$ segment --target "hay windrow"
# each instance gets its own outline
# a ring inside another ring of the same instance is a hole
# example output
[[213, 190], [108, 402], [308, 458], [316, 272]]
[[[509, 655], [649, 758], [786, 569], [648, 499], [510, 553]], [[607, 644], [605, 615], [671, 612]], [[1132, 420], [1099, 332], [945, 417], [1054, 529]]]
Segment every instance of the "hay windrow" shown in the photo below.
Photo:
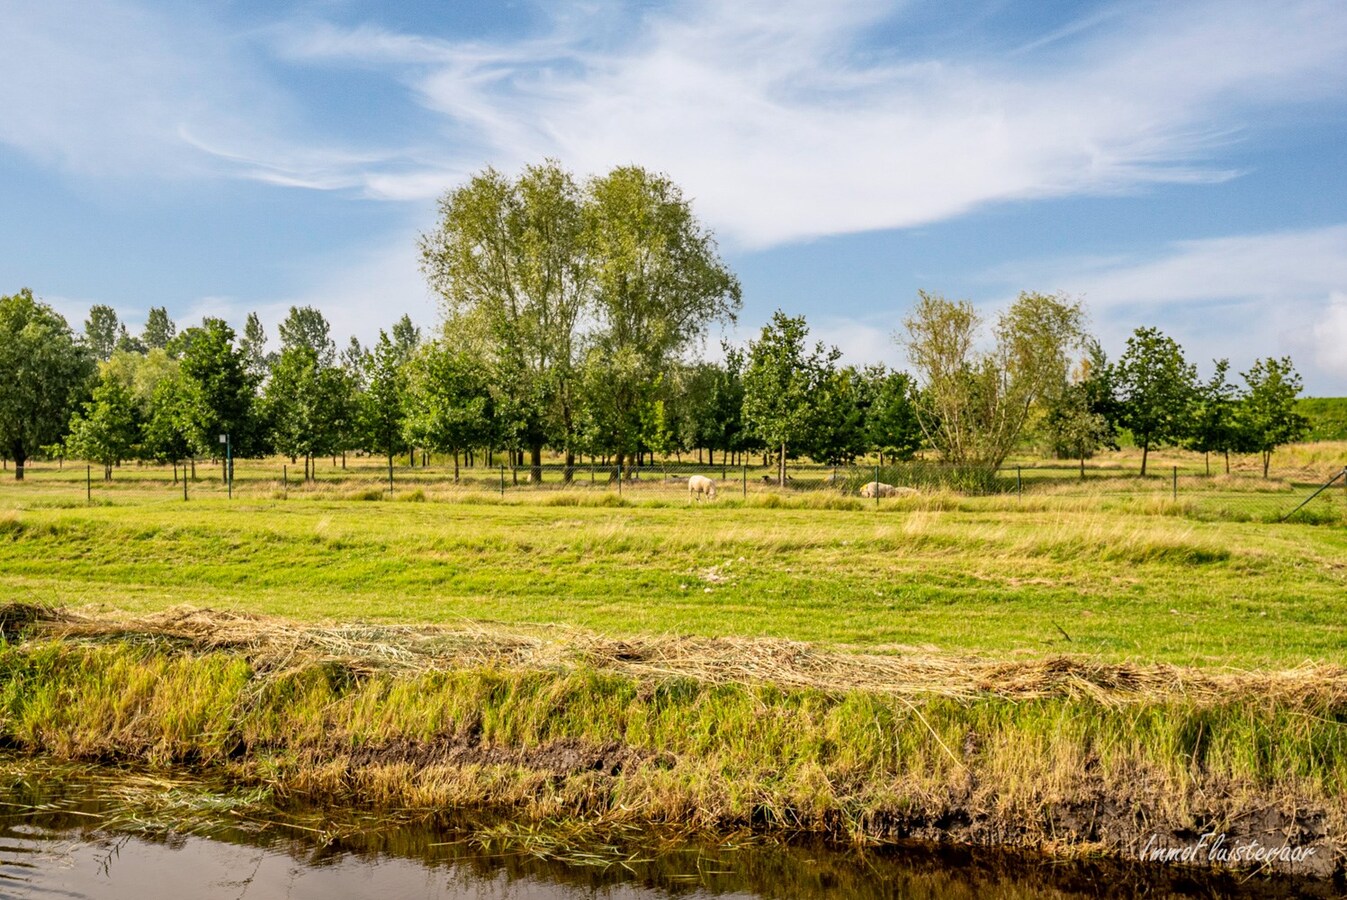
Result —
[[506, 627], [480, 621], [453, 626], [353, 624], [310, 625], [254, 614], [183, 606], [142, 617], [126, 617], [17, 603], [0, 604], [0, 630], [10, 641], [19, 636], [91, 643], [125, 641], [190, 652], [230, 651], [244, 656], [261, 676], [279, 675], [316, 664], [336, 664], [357, 672], [396, 671], [415, 673], [484, 667], [556, 672], [581, 667], [652, 681], [684, 677], [711, 684], [765, 684], [835, 693], [849, 691], [904, 697], [928, 696], [964, 700], [993, 697], [1015, 700], [1055, 698], [1088, 699], [1105, 705], [1180, 699], [1195, 703], [1227, 703], [1240, 700], [1270, 700], [1293, 706], [1336, 706], [1347, 702], [1347, 666], [1314, 663], [1279, 671], [1201, 669], [1164, 664], [1108, 663], [1085, 656], [1058, 655], [1011, 661], [917, 650], [887, 654], [851, 653], [783, 639], [662, 635], [615, 638], [568, 626]]

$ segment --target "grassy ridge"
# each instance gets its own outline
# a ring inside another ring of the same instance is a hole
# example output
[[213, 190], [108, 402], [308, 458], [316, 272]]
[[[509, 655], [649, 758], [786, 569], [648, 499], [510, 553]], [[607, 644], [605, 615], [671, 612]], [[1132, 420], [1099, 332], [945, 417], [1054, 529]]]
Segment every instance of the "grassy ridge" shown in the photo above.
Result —
[[1343, 661], [1347, 623], [1347, 532], [1340, 528], [1188, 521], [1138, 512], [1109, 514], [1027, 499], [977, 507], [838, 510], [668, 506], [663, 508], [554, 507], [542, 505], [209, 501], [81, 508], [42, 508], [0, 513], [0, 598], [146, 612], [184, 603], [321, 621], [448, 622], [463, 620], [571, 624], [610, 634], [667, 633], [780, 637], [885, 650], [905, 647], [1004, 654], [1089, 653], [1103, 658], [1254, 667], [1290, 667], [1307, 659]]
[[1306, 439], [1310, 441], [1347, 441], [1347, 398], [1303, 398], [1296, 401], [1296, 410], [1310, 421], [1310, 431]]
[[816, 831], [853, 839], [914, 836], [1134, 854], [1150, 835], [1218, 829], [1263, 837], [1290, 823], [1302, 828], [1297, 844], [1322, 844], [1319, 864], [1335, 859], [1346, 827], [1347, 733], [1341, 684], [1317, 679], [1285, 695], [1202, 700], [1180, 694], [1137, 695], [1120, 704], [1064, 695], [1017, 701], [1002, 697], [910, 699], [859, 692], [785, 689], [767, 684], [709, 684], [689, 678], [639, 679], [581, 667], [532, 672], [479, 666], [424, 672], [373, 671], [328, 660], [261, 669], [243, 653], [177, 650], [128, 638], [96, 646], [38, 639], [0, 647], [0, 738], [10, 745], [69, 758], [212, 766], [274, 790], [406, 807], [506, 807], [524, 819], [579, 818], [720, 830], [738, 827]]

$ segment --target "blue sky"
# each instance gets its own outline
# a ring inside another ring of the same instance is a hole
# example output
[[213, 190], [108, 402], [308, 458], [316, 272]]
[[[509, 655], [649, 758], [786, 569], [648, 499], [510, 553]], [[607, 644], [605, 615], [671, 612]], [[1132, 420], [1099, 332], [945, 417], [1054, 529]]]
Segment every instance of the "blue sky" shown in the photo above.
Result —
[[272, 326], [292, 303], [322, 307], [338, 332], [367, 339], [405, 312], [432, 328], [439, 315], [416, 266], [415, 237], [434, 225], [436, 198], [488, 164], [508, 172], [550, 156], [581, 176], [633, 162], [666, 172], [682, 186], [744, 284], [744, 308], [734, 338], [749, 338], [776, 308], [807, 316], [816, 337], [839, 345], [850, 360], [904, 363], [893, 337], [920, 288], [970, 300], [992, 315], [1023, 289], [1082, 297], [1111, 355], [1137, 325], [1158, 325], [1180, 341], [1203, 372], [1220, 355], [1241, 371], [1257, 356], [1291, 354], [1313, 395], [1347, 395], [1347, 6], [1336, 0], [1105, 3], [995, 0], [559, 2], [154, 2], [150, 0], [0, 1], [0, 293], [28, 286], [80, 326], [91, 303], [110, 303], [135, 326], [151, 305], [165, 305], [182, 326], [211, 313], [238, 323], [254, 309]]

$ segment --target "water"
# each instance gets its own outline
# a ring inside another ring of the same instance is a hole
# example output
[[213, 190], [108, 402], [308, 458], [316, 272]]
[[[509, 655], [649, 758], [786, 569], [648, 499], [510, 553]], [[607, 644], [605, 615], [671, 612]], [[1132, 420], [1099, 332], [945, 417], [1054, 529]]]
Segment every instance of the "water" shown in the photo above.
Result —
[[500, 822], [450, 827], [401, 814], [355, 810], [277, 809], [263, 793], [227, 789], [205, 782], [105, 770], [79, 770], [31, 760], [0, 760], [0, 898], [168, 899], [234, 900], [379, 898], [383, 900], [530, 900], [698, 898], [924, 898], [1031, 900], [1088, 897], [1248, 897], [1341, 896], [1338, 885], [1235, 878], [1169, 868], [1098, 864], [1065, 864], [989, 851], [945, 850], [919, 846], [862, 852], [796, 844], [787, 846], [739, 837], [718, 843], [677, 841], [642, 832], [591, 833], [570, 826], [531, 830]]

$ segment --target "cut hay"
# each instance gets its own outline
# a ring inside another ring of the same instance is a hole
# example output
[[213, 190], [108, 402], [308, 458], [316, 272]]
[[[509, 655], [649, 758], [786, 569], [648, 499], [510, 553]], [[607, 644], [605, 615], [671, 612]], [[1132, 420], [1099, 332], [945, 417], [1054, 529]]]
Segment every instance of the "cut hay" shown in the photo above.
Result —
[[226, 651], [246, 657], [259, 675], [277, 675], [315, 664], [337, 664], [357, 672], [395, 671], [416, 672], [484, 667], [561, 671], [583, 667], [653, 681], [681, 678], [716, 684], [765, 684], [835, 693], [855, 691], [894, 696], [970, 699], [989, 697], [1028, 700], [1055, 697], [1088, 698], [1107, 705], [1181, 698], [1198, 703], [1221, 703], [1243, 698], [1266, 698], [1296, 705], [1347, 703], [1347, 667], [1317, 663], [1280, 671], [1246, 671], [1104, 662], [1082, 655], [1006, 661], [920, 650], [887, 654], [850, 653], [783, 639], [731, 637], [710, 638], [667, 635], [614, 638], [567, 626], [505, 626], [481, 621], [454, 626], [353, 624], [307, 625], [273, 617], [184, 606], [141, 617], [120, 617], [18, 603], [0, 604], [0, 629], [7, 639], [60, 640], [87, 643], [123, 641], [191, 653]]

